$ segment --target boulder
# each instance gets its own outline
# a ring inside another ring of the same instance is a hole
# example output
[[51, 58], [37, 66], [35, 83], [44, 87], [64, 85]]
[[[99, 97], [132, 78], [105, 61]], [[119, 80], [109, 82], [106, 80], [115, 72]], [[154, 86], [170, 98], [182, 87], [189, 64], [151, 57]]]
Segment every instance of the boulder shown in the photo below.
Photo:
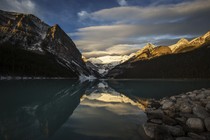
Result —
[[201, 92], [201, 93], [205, 95], [206, 96], [210, 96], [210, 89], [206, 89]]
[[193, 114], [194, 114], [198, 117], [204, 119], [208, 117], [210, 117], [210, 115], [205, 109], [205, 108], [199, 105], [195, 105], [197, 106], [193, 107]]
[[206, 98], [206, 94], [202, 92], [202, 93], [199, 94], [194, 98], [198, 100], [205, 99]]
[[175, 120], [165, 115], [164, 115], [162, 119], [164, 124], [172, 125], [176, 125], [177, 123]]
[[155, 140], [174, 140], [171, 134], [167, 128], [166, 127], [162, 125], [158, 125], [156, 129], [155, 130]]
[[156, 110], [147, 110], [146, 113], [149, 119], [162, 119], [162, 117], [164, 114], [162, 110], [158, 109]]
[[197, 116], [193, 114], [187, 113], [181, 113], [180, 111], [179, 116], [187, 118], [197, 118]]
[[166, 110], [164, 109], [169, 109], [175, 104], [171, 101], [165, 101], [162, 106], [162, 109]]
[[205, 119], [204, 122], [205, 126], [208, 131], [210, 131], [210, 117], [209, 117]]
[[188, 137], [177, 137], [176, 140], [194, 140], [192, 138]]
[[186, 124], [188, 127], [189, 129], [190, 127], [190, 130], [201, 132], [204, 131], [204, 125], [203, 121], [199, 118], [188, 118], [186, 122]]
[[167, 110], [163, 110], [165, 115], [169, 116], [170, 117], [174, 118], [175, 114], [176, 116], [175, 108], [172, 107], [171, 109]]
[[205, 108], [209, 113], [210, 111], [210, 102], [208, 102], [205, 107]]
[[183, 129], [180, 125], [174, 126], [165, 125], [165, 126], [167, 129], [168, 131], [169, 129], [169, 133], [170, 132], [172, 136], [177, 136], [175, 137], [180, 136], [184, 136], [185, 134], [185, 133]]
[[147, 123], [143, 125], [144, 131], [145, 133], [148, 137], [153, 138], [155, 137], [155, 131], [157, 127], [157, 125], [151, 123]]
[[206, 137], [192, 132], [189, 132], [188, 135], [190, 137], [193, 139], [198, 140], [206, 140]]

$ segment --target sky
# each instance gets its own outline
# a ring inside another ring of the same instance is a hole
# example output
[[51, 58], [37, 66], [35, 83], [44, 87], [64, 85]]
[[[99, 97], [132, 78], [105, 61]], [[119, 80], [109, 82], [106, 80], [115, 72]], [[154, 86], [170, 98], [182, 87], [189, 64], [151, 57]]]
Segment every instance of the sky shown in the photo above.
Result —
[[126, 55], [135, 52], [144, 46], [149, 42], [157, 46], [162, 45], [170, 45], [176, 42], [181, 38], [191, 39], [206, 33], [206, 32], [210, 30], [210, 0], [0, 0], [0, 9], [10, 11], [28, 13], [36, 15], [49, 25], [59, 24], [64, 31], [71, 37], [83, 55], [87, 58], [105, 56], [109, 55], [113, 56], [122, 55]]

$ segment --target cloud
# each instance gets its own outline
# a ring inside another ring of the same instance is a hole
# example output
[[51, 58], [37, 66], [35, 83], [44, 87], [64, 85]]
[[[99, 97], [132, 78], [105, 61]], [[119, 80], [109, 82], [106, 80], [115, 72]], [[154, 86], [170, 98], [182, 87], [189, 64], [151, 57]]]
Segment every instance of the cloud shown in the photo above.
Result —
[[203, 12], [206, 10], [210, 9], [210, 0], [198, 0], [194, 2], [185, 2], [177, 4], [165, 5], [151, 6], [145, 7], [133, 6], [119, 7], [115, 7], [113, 8], [100, 10], [92, 13], [91, 14], [93, 18], [94, 19], [106, 21], [114, 21], [124, 23], [131, 23], [136, 22], [140, 23], [147, 22], [152, 22], [163, 21], [167, 22], [176, 21], [176, 19], [185, 19], [192, 16], [196, 13]]
[[11, 11], [18, 12], [28, 13], [33, 14], [37, 12], [35, 11], [36, 7], [35, 3], [31, 0], [2, 0], [1, 2], [2, 4], [0, 5], [0, 9]]
[[83, 54], [86, 58], [96, 57], [107, 56], [107, 55], [112, 56], [124, 55], [128, 55], [139, 50], [140, 48], [144, 46], [145, 45], [135, 44], [119, 44], [112, 46], [107, 48], [107, 49], [100, 51], [92, 51], [90, 48], [90, 51], [84, 51]]
[[117, 0], [118, 4], [121, 6], [127, 6], [128, 5], [126, 0]]
[[209, 19], [210, 13], [210, 0], [196, 0], [192, 2], [184, 2], [176, 4], [160, 5], [152, 5], [145, 7], [130, 6], [110, 8], [111, 9], [103, 9], [92, 13], [88, 13], [91, 20], [98, 22], [102, 21], [106, 25], [101, 25], [91, 26], [83, 28], [80, 28], [72, 35], [78, 38], [74, 41], [78, 47], [86, 57], [91, 57], [98, 56], [118, 54], [128, 54], [133, 52], [142, 47], [149, 42], [153, 43], [158, 46], [159, 45], [169, 45], [175, 43], [180, 38], [184, 37], [190, 39], [197, 36], [201, 35], [209, 31], [210, 27], [209, 28], [210, 23]]
[[85, 19], [90, 18], [90, 14], [86, 11], [81, 11], [77, 13], [78, 16], [80, 20], [84, 20]]

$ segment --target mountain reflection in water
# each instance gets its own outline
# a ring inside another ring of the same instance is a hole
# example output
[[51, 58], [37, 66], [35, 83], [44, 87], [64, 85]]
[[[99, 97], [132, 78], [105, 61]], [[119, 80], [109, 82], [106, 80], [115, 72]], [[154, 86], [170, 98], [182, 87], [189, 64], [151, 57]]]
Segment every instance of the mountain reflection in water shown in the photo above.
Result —
[[147, 139], [142, 129], [142, 125], [146, 122], [147, 118], [143, 111], [144, 107], [142, 98], [160, 98], [163, 96], [171, 95], [195, 89], [206, 88], [210, 85], [210, 81], [206, 80], [202, 81], [125, 81], [101, 81], [85, 82], [81, 83], [74, 80], [27, 80], [25, 81], [0, 81], [0, 140], [18, 140], [22, 139], [27, 140], [41, 140], [45, 139], [60, 140], [74, 140], [81, 139], [90, 140], [97, 139], [101, 140], [112, 139], [120, 140], [133, 139]]

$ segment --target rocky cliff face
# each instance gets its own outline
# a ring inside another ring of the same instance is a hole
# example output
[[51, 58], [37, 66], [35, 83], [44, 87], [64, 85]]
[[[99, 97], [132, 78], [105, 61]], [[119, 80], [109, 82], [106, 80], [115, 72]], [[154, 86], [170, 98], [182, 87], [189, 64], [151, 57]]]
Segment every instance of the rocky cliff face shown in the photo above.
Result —
[[33, 15], [29, 14], [24, 14], [16, 13], [12, 12], [0, 11], [0, 45], [5, 47], [5, 44], [10, 44], [20, 49], [21, 49], [45, 56], [50, 54], [55, 60], [56, 66], [58, 64], [65, 69], [69, 70], [76, 74], [77, 76], [82, 75], [87, 75], [85, 76], [91, 75], [91, 70], [87, 68], [82, 58], [81, 54], [69, 36], [57, 25], [51, 27], [43, 22], [38, 18]]
[[0, 9], [0, 33], [1, 31], [0, 38], [0, 43], [8, 42], [12, 44], [16, 44], [22, 47], [22, 48], [30, 50], [39, 46], [41, 41], [41, 40], [45, 38], [46, 31], [48, 30], [49, 26], [43, 22], [38, 18], [33, 15], [29, 14], [23, 14], [10, 12], [2, 11]]
[[49, 28], [43, 41], [41, 45], [42, 48], [46, 51], [53, 54], [58, 57], [58, 62], [71, 69], [79, 74], [89, 75], [91, 74], [89, 70], [86, 66], [84, 60], [83, 62], [82, 56], [78, 49], [77, 50], [76, 46], [69, 36], [68, 36], [57, 24]]

